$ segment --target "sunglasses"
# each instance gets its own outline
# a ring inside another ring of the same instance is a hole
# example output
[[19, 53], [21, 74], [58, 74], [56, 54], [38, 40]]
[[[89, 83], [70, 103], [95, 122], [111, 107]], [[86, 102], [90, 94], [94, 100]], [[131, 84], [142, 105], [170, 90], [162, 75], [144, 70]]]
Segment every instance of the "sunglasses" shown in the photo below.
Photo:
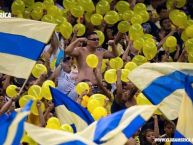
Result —
[[65, 62], [71, 60], [71, 57], [65, 57], [63, 60], [63, 62]]
[[89, 40], [94, 41], [99, 41], [99, 38], [95, 38], [91, 39], [87, 39]]

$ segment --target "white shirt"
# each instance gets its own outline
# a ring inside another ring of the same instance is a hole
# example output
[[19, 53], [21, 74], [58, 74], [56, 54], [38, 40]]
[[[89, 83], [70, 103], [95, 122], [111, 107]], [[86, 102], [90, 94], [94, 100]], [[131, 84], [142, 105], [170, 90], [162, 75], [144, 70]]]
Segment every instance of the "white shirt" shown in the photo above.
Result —
[[67, 73], [62, 70], [61, 71], [58, 77], [58, 87], [57, 88], [61, 91], [66, 94], [70, 93], [73, 89], [74, 91], [75, 85], [75, 81], [71, 78], [71, 74], [69, 73]]

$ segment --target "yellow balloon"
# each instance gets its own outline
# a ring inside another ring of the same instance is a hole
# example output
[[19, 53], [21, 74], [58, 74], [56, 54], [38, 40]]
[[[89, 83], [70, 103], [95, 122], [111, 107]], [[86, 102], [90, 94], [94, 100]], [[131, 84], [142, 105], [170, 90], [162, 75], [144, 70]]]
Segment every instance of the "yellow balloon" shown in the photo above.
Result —
[[92, 68], [96, 68], [98, 64], [98, 58], [95, 54], [91, 54], [87, 56], [86, 61], [87, 65]]
[[54, 1], [52, 0], [44, 0], [44, 2], [43, 2], [46, 8], [48, 8], [53, 5], [54, 5]]
[[138, 11], [140, 12], [136, 12], [136, 14], [141, 16], [142, 20], [142, 23], [144, 23], [148, 21], [150, 17], [149, 18], [149, 13], [146, 11]]
[[121, 80], [124, 82], [129, 82], [128, 76], [130, 72], [130, 70], [126, 69], [122, 69], [121, 72]]
[[92, 24], [96, 26], [101, 25], [103, 18], [104, 17], [100, 14], [93, 14], [90, 19]]
[[74, 132], [72, 127], [68, 124], [63, 124], [60, 128], [61, 130], [66, 132], [73, 133]]
[[67, 21], [65, 17], [61, 16], [56, 16], [55, 18], [55, 22], [58, 24], [60, 24], [66, 21]]
[[192, 48], [193, 48], [193, 38], [189, 39], [185, 42], [185, 47], [187, 50], [187, 51]]
[[144, 40], [151, 39], [153, 39], [153, 36], [150, 34], [144, 34], [143, 37]]
[[152, 104], [141, 92], [136, 98], [137, 105], [152, 105]]
[[36, 78], [39, 78], [41, 74], [46, 73], [47, 75], [47, 68], [42, 64], [37, 64], [33, 67], [32, 71], [32, 75]]
[[104, 73], [107, 67], [106, 62], [103, 58], [101, 69], [101, 73]]
[[184, 7], [185, 3], [186, 5], [186, 0], [167, 0], [166, 5], [167, 9], [169, 9], [173, 8], [174, 2], [177, 3], [174, 5], [178, 8], [180, 8]]
[[38, 145], [29, 135], [25, 134], [22, 138], [21, 142], [23, 143], [24, 142], [29, 144], [30, 145]]
[[23, 13], [23, 17], [27, 19], [30, 19], [31, 17], [31, 13], [32, 9], [30, 8], [26, 8]]
[[56, 126], [61, 126], [61, 124], [58, 118], [54, 117], [52, 117], [48, 119], [47, 123], [48, 125], [53, 124], [58, 125]]
[[139, 39], [134, 40], [133, 45], [134, 48], [140, 51], [143, 47], [144, 42], [145, 42], [143, 38], [139, 38]]
[[30, 95], [25, 95], [23, 96], [19, 99], [19, 103], [20, 107], [24, 107], [28, 101], [33, 100], [35, 100], [35, 97]]
[[129, 30], [130, 39], [132, 40], [136, 40], [143, 36], [144, 35], [142, 26], [139, 24], [135, 24], [131, 25], [131, 26]]
[[[152, 104], [141, 92], [136, 98], [137, 105], [152, 105]], [[155, 111], [155, 114], [159, 115], [163, 114], [159, 111], [159, 109]]]
[[185, 32], [186, 36], [192, 38], [193, 36], [193, 25], [189, 26], [185, 29]]
[[84, 92], [87, 91], [87, 93], [88, 93], [90, 89], [88, 84], [84, 82], [81, 82], [77, 84], [75, 88], [76, 93], [80, 95]]
[[105, 39], [104, 33], [102, 31], [96, 30], [94, 31], [96, 32], [99, 39], [99, 45], [100, 47], [103, 43]]
[[94, 109], [92, 113], [92, 115], [95, 120], [98, 120], [102, 118], [103, 117], [107, 116], [107, 112], [106, 108], [102, 107], [98, 107]]
[[17, 86], [13, 85], [9, 85], [6, 89], [6, 93], [8, 97], [16, 97], [18, 93], [16, 90], [17, 88]]
[[192, 19], [188, 19], [186, 25], [186, 27], [193, 25], [193, 20]]
[[165, 42], [163, 45], [164, 50], [169, 51], [169, 53], [174, 53], [172, 52], [176, 51], [176, 47], [167, 47]]
[[117, 12], [115, 11], [109, 11], [105, 14], [104, 19], [105, 20], [107, 24], [114, 24], [118, 22], [119, 20], [119, 16]]
[[79, 17], [83, 16], [84, 11], [83, 7], [79, 5], [77, 5], [73, 6], [70, 10], [71, 14], [75, 17]]
[[63, 22], [60, 26], [59, 28], [60, 32], [65, 39], [69, 39], [72, 33], [72, 25], [70, 23], [66, 21], [67, 22]]
[[145, 4], [141, 3], [137, 3], [134, 8], [134, 12], [136, 13], [140, 11], [146, 11], [147, 10]]
[[29, 7], [34, 5], [34, 0], [23, 0], [24, 3], [26, 7]]
[[120, 22], [119, 22], [118, 26], [118, 30], [123, 33], [128, 32], [130, 27], [130, 23], [127, 21], [122, 21]]
[[119, 57], [114, 58], [110, 59], [110, 67], [114, 69], [119, 69], [123, 67], [123, 60]]
[[96, 13], [103, 15], [107, 13], [110, 9], [110, 7], [109, 3], [105, 0], [101, 0], [97, 3], [96, 8]]
[[143, 46], [143, 53], [147, 59], [147, 60], [151, 60], [152, 59], [156, 56], [157, 52], [157, 48], [155, 43], [149, 42], [145, 42]]
[[105, 105], [105, 101], [107, 98], [105, 95], [101, 94], [95, 94], [91, 96], [88, 101], [92, 99], [95, 99], [99, 101], [101, 106], [104, 106]]
[[177, 41], [175, 37], [173, 36], [169, 36], [166, 40], [166, 46], [169, 47], [176, 47], [177, 45]]
[[12, 4], [11, 8], [12, 12], [12, 14], [17, 15], [18, 13], [19, 10], [22, 14], [23, 13], [25, 9], [25, 3], [21, 0], [15, 0]]
[[77, 0], [63, 0], [63, 4], [64, 8], [68, 9], [69, 10], [75, 5], [77, 4], [76, 1]]
[[130, 35], [130, 39], [135, 41], [136, 40], [144, 35], [144, 33], [142, 32], [138, 32], [140, 33], [131, 33]]
[[126, 21], [131, 20], [131, 19], [134, 15], [134, 12], [131, 10], [126, 10], [128, 11], [123, 12], [122, 17], [122, 19]]
[[95, 108], [102, 106], [101, 105], [99, 101], [95, 99], [91, 99], [91, 101], [90, 99], [87, 105], [87, 108], [90, 113], [92, 113], [93, 112]]
[[183, 31], [181, 35], [181, 38], [183, 41], [187, 41], [189, 39], [187, 35], [186, 36], [186, 31]]
[[84, 101], [83, 99], [81, 102], [81, 106], [85, 108], [87, 107], [88, 102]]
[[56, 16], [61, 16], [59, 15], [63, 16], [62, 15], [60, 12], [60, 11], [58, 7], [54, 5], [53, 5], [47, 8], [47, 14], [50, 15], [51, 15], [55, 17]]
[[85, 97], [84, 95], [81, 103], [82, 106], [86, 108], [89, 100], [89, 98], [86, 94]]
[[31, 15], [32, 19], [36, 20], [40, 20], [42, 18], [43, 14], [43, 10], [41, 8], [38, 8], [34, 9], [31, 13]]
[[106, 0], [109, 4], [114, 0]]
[[193, 63], [193, 55], [192, 54], [188, 54], [188, 59], [189, 63]]
[[47, 124], [45, 128], [53, 129], [56, 130], [60, 130], [60, 126], [59, 126], [55, 124], [48, 124], [50, 125]]
[[33, 9], [39, 9], [40, 8], [41, 9], [45, 9], [45, 7], [44, 3], [40, 2], [35, 2], [33, 6]]
[[28, 95], [34, 96], [37, 98], [35, 99], [41, 100], [42, 99], [41, 92], [41, 87], [37, 85], [35, 85], [31, 86], [28, 90]]
[[[31, 113], [35, 115], [39, 115], [39, 113], [37, 107], [37, 101], [34, 101], [31, 107]], [[45, 111], [45, 107], [44, 102], [43, 104], [42, 102], [40, 107], [43, 113]]]
[[128, 2], [124, 1], [120, 0], [122, 1], [118, 1], [115, 6], [116, 10], [118, 10], [120, 12], [124, 12], [130, 9], [130, 4]]
[[44, 15], [41, 20], [41, 21], [51, 23], [55, 23], [55, 20], [53, 16], [49, 15]]
[[187, 16], [183, 11], [177, 10], [172, 10], [169, 15], [169, 17], [173, 23], [174, 24], [179, 27], [180, 27], [184, 28], [182, 27], [186, 26], [187, 20]]
[[78, 4], [82, 6], [86, 12], [93, 12], [95, 9], [95, 7], [92, 1], [93, 0], [78, 0]]
[[117, 80], [117, 76], [116, 69], [110, 69], [106, 71], [104, 75], [104, 77], [105, 81], [111, 84], [115, 83]]
[[126, 63], [126, 64], [124, 68], [129, 70], [130, 71], [131, 71], [137, 67], [137, 65], [133, 62], [130, 62]]
[[77, 29], [77, 31], [78, 29], [77, 36], [81, 36], [84, 35], [86, 30], [85, 25], [84, 25], [80, 23], [79, 23], [75, 25], [73, 29]]
[[52, 95], [51, 94], [49, 86], [50, 87], [56, 88], [55, 87], [55, 83], [53, 82], [54, 81], [48, 80], [44, 82], [42, 86], [41, 96], [48, 100], [52, 100]]
[[134, 24], [142, 24], [143, 20], [141, 16], [140, 15], [136, 15], [136, 13], [131, 19], [131, 23]]
[[136, 55], [132, 60], [132, 62], [136, 63], [138, 66], [143, 64], [147, 62], [147, 58], [143, 57], [145, 56], [140, 55]]
[[85, 20], [88, 22], [90, 22], [90, 19], [92, 15], [92, 13], [86, 12], [85, 15]]

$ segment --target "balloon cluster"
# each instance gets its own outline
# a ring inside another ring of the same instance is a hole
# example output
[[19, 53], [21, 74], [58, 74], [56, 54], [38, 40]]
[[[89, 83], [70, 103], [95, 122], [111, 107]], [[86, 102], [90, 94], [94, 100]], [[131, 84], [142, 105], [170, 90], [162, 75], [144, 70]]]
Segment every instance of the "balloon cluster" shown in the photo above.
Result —
[[[32, 85], [28, 90], [28, 94], [23, 96], [19, 99], [19, 103], [20, 107], [24, 107], [26, 103], [30, 100], [34, 100], [33, 104], [32, 105], [31, 110], [32, 114], [36, 115], [40, 115], [39, 114], [37, 106], [37, 102], [41, 100], [43, 99], [41, 98], [45, 98], [47, 100], [52, 100], [52, 96], [50, 90], [49, 86], [50, 87], [55, 87], [55, 85], [53, 81], [49, 80], [48, 80], [43, 83], [42, 87], [41, 87], [37, 85]], [[14, 97], [16, 93], [14, 89], [16, 88], [12, 85], [11, 85], [7, 87], [6, 91], [8, 96], [10, 96], [10, 97], [14, 95]], [[40, 107], [43, 112], [45, 111], [45, 107], [44, 103], [41, 102], [41, 103]]]
[[[176, 9], [174, 9], [170, 12], [169, 17], [170, 19], [174, 25], [182, 29], [183, 30], [181, 34], [181, 38], [185, 43], [185, 48], [188, 54], [188, 61], [192, 63], [193, 61], [193, 20], [189, 18], [188, 17], [183, 11]], [[169, 48], [169, 52], [174, 52], [175, 50], [176, 44], [177, 46], [177, 41], [175, 37], [171, 36], [169, 37], [168, 37], [164, 45], [165, 48]], [[183, 7], [185, 5], [186, 1], [187, 0], [183, 0], [181, 1], [177, 0], [176, 3], [176, 7], [179, 8]], [[169, 0], [167, 3], [167, 4], [168, 9], [173, 2], [174, 4], [174, 1], [173, 0]]]
[[73, 128], [68, 124], [62, 124], [62, 126], [58, 118], [54, 117], [52, 117], [48, 119], [46, 127], [47, 128], [53, 129], [60, 130], [71, 133], [74, 133]]

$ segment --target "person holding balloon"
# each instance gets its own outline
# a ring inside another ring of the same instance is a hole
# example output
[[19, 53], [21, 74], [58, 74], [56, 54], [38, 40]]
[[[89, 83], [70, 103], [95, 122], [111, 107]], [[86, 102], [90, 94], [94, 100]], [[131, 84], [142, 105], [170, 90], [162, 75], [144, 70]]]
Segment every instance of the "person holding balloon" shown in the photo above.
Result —
[[121, 80], [121, 73], [122, 73], [120, 69], [118, 69], [117, 72], [117, 78], [116, 89], [113, 93], [114, 95], [114, 99], [113, 103], [111, 107], [111, 113], [113, 113], [121, 110], [124, 109], [128, 108], [134, 105], [136, 105], [136, 102], [134, 98], [135, 94], [136, 92], [137, 94], [137, 88], [131, 84], [131, 86], [129, 83], [125, 83], [123, 84]]
[[165, 18], [160, 20], [161, 29], [159, 33], [160, 40], [164, 40], [165, 38], [165, 45], [162, 46], [166, 48], [164, 49], [169, 52], [171, 57], [175, 62], [179, 57], [179, 55], [182, 51], [182, 45], [183, 43], [178, 33], [179, 29], [179, 28], [172, 29], [172, 27], [171, 22], [169, 18]]
[[102, 48], [98, 48], [99, 44], [99, 40], [98, 36], [96, 32], [92, 32], [92, 33], [87, 34], [87, 38], [78, 38], [73, 42], [65, 49], [65, 53], [70, 55], [76, 57], [78, 69], [78, 82], [80, 82], [85, 79], [91, 80], [92, 84], [97, 84], [97, 82], [93, 72], [93, 68], [89, 67], [86, 63], [86, 57], [90, 54], [95, 54], [98, 58], [98, 62], [97, 66], [93, 66], [99, 68], [102, 63], [102, 59], [105, 58], [112, 58], [118, 56], [118, 54], [115, 45], [114, 40], [110, 40], [108, 44], [112, 46], [112, 52], [105, 50]]

